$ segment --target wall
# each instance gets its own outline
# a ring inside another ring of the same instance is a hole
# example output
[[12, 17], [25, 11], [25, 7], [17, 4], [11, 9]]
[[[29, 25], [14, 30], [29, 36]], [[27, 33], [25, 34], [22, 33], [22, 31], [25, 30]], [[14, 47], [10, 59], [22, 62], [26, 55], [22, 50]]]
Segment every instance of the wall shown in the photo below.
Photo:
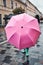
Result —
[[41, 17], [41, 13], [36, 9], [38, 8], [34, 8], [36, 7], [27, 0], [26, 3], [23, 3], [18, 0], [13, 0], [13, 9], [11, 7], [11, 0], [6, 0], [6, 7], [4, 7], [3, 0], [0, 0], [0, 13], [2, 16], [2, 25], [6, 24], [5, 23], [3, 19], [3, 18], [5, 14], [8, 15], [11, 13], [12, 13], [13, 10], [14, 9], [18, 7], [23, 7], [21, 8], [25, 9], [25, 12], [32, 16], [36, 16], [34, 15], [39, 14]]

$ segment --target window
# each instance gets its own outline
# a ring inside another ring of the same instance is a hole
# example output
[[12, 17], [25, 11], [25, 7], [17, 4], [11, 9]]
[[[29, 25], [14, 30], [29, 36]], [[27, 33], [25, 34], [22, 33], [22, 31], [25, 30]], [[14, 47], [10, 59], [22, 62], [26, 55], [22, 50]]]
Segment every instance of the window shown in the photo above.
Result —
[[13, 0], [11, 0], [11, 7], [13, 10]]
[[6, 0], [3, 0], [4, 7], [6, 7]]
[[17, 3], [15, 3], [15, 6], [17, 6]]
[[2, 18], [0, 13], [0, 25], [2, 24], [2, 19], [1, 18]]

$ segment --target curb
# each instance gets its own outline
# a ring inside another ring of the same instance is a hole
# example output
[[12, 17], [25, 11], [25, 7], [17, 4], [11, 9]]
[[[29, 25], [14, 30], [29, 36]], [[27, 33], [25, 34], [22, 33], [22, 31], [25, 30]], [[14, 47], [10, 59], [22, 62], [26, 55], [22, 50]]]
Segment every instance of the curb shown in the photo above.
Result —
[[4, 44], [8, 41], [6, 40], [0, 43], [0, 44]]

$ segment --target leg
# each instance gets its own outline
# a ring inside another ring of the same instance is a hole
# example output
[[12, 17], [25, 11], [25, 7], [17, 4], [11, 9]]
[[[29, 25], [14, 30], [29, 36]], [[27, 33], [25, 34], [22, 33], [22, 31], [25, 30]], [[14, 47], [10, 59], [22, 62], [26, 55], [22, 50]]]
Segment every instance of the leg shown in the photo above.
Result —
[[27, 56], [29, 56], [29, 48], [27, 48], [25, 49], [26, 55]]
[[28, 62], [29, 56], [29, 48], [26, 48], [25, 50], [26, 52], [26, 56]]

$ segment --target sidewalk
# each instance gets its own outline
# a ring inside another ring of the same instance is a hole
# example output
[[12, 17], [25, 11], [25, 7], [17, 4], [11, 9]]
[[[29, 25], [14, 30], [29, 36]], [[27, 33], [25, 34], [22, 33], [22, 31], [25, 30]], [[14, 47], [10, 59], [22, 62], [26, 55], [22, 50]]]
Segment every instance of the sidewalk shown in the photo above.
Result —
[[0, 43], [6, 40], [6, 38], [4, 28], [0, 28]]
[[[23, 53], [20, 52], [22, 51], [20, 51], [16, 48], [13, 46], [12, 46], [6, 42], [6, 43], [0, 46], [0, 65], [23, 65], [23, 64], [22, 61]], [[40, 44], [40, 47], [35, 46], [31, 48], [30, 47], [29, 54], [29, 64], [28, 65], [43, 65], [43, 44], [38, 43]], [[26, 62], [24, 65], [27, 65]], [[26, 58], [25, 57], [25, 59], [26, 59]]]
[[[43, 24], [39, 25], [41, 26], [41, 31], [42, 33], [39, 40], [38, 39], [38, 44], [41, 46], [35, 46], [29, 49], [29, 63], [28, 64], [25, 62], [26, 63], [22, 63], [22, 60], [24, 59], [22, 59], [24, 55], [23, 53], [13, 46], [12, 46], [6, 42], [6, 40], [2, 43], [1, 41], [2, 45], [0, 43], [0, 65], [38, 65], [43, 65]], [[5, 37], [5, 36], [4, 35], [4, 37]], [[4, 43], [4, 44], [3, 45], [3, 43]], [[26, 60], [26, 57], [25, 58]]]

